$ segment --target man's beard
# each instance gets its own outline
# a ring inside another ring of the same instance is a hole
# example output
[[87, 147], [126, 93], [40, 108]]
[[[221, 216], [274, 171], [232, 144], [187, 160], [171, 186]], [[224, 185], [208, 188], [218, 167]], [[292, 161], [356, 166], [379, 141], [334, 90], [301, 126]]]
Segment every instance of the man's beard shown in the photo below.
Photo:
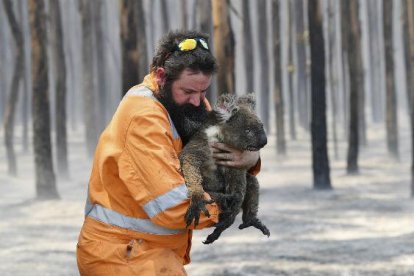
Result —
[[171, 90], [172, 82], [170, 83], [166, 83], [160, 90], [158, 99], [164, 106], [167, 110], [172, 120], [177, 131], [181, 138], [183, 145], [186, 145], [193, 134], [199, 130], [204, 122], [206, 121], [208, 114], [205, 103], [201, 99], [200, 105], [197, 107], [189, 103], [180, 105], [175, 102], [172, 97], [172, 92]]

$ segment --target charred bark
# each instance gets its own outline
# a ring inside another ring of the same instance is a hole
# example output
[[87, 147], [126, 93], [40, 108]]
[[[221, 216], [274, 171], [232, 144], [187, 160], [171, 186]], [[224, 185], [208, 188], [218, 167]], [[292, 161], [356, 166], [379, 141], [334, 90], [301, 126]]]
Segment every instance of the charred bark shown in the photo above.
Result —
[[350, 117], [349, 121], [347, 167], [347, 173], [352, 174], [358, 173], [359, 168], [358, 165], [359, 139], [359, 113], [360, 109], [359, 102], [359, 94], [364, 92], [360, 90], [361, 86], [361, 78], [362, 74], [361, 70], [362, 66], [361, 45], [360, 37], [359, 35], [358, 0], [350, 0], [350, 3], [344, 3], [342, 7], [344, 18], [343, 24], [350, 22], [350, 28], [347, 28], [347, 32], [346, 36], [348, 41], [348, 64], [350, 80], [350, 98], [349, 111]]
[[210, 1], [200, 0], [196, 0], [196, 2], [194, 6], [195, 8], [194, 16], [193, 20], [195, 28], [195, 29], [208, 34], [211, 36], [212, 32], [212, 2]]
[[396, 110], [397, 102], [395, 87], [394, 69], [393, 48], [392, 20], [393, 3], [392, 1], [383, 1], [383, 17], [385, 53], [386, 75], [386, 127], [387, 145], [388, 151], [392, 157], [399, 159], [398, 142], [397, 112]]
[[56, 139], [57, 161], [57, 168], [58, 174], [64, 178], [69, 178], [69, 172], [68, 155], [67, 146], [67, 138], [66, 115], [66, 96], [67, 92], [66, 83], [66, 66], [64, 50], [64, 42], [61, 15], [60, 0], [50, 1], [49, 6], [50, 10], [52, 33], [51, 31], [53, 45], [52, 46], [53, 60], [56, 62], [55, 67], [58, 73], [56, 75], [55, 89], [56, 95]]
[[296, 112], [295, 103], [295, 97], [294, 84], [293, 82], [295, 69], [294, 65], [293, 56], [293, 29], [292, 25], [293, 19], [293, 10], [292, 6], [290, 2], [288, 2], [288, 11], [289, 15], [288, 30], [288, 68], [289, 90], [288, 94], [289, 98], [289, 122], [290, 136], [292, 140], [296, 140], [296, 123], [295, 116]]
[[338, 159], [339, 157], [338, 149], [337, 126], [337, 102], [338, 74], [336, 69], [335, 71], [335, 66], [334, 57], [336, 45], [335, 33], [336, 23], [334, 9], [335, 2], [329, 1], [328, 4], [328, 23], [327, 38], [329, 47], [328, 49], [328, 59], [327, 63], [330, 88], [331, 95], [332, 125], [332, 138], [335, 158]]
[[402, 1], [402, 13], [403, 21], [402, 19], [403, 28], [403, 32], [404, 54], [404, 62], [406, 73], [406, 88], [407, 97], [408, 101], [407, 101], [410, 114], [411, 114], [412, 110], [412, 104], [411, 106], [412, 101], [411, 96], [412, 98], [412, 91], [414, 87], [410, 86], [412, 85], [412, 70], [410, 56], [410, 41], [411, 37], [410, 36], [410, 32], [409, 21], [410, 21], [408, 8], [409, 9], [410, 8], [409, 4], [410, 0], [406, 0]]
[[411, 105], [411, 135], [411, 152], [412, 150], [411, 157], [411, 197], [414, 198], [414, 107], [414, 49], [414, 2], [410, 0], [406, 0], [407, 4], [406, 6], [407, 10], [408, 25], [409, 41], [410, 48], [409, 49], [409, 57], [406, 58], [410, 60], [410, 69], [406, 77], [410, 80], [409, 90]]
[[52, 149], [51, 148], [49, 104], [48, 88], [48, 66], [46, 45], [47, 39], [45, 6], [43, 0], [29, 0], [29, 8], [31, 35], [32, 63], [33, 98], [32, 102], [33, 130], [33, 138], [35, 161], [36, 184], [37, 198], [44, 199], [58, 198], [55, 176], [53, 169]]
[[8, 165], [8, 173], [13, 176], [17, 176], [17, 165], [14, 147], [14, 131], [16, 107], [17, 105], [19, 94], [19, 88], [22, 77], [23, 64], [24, 60], [23, 41], [23, 35], [13, 10], [13, 5], [11, 0], [2, 0], [14, 40], [16, 49], [15, 54], [15, 58], [16, 62], [11, 83], [8, 102], [5, 113], [4, 125], [5, 133], [5, 142]]
[[188, 28], [188, 15], [187, 11], [188, 1], [186, 0], [181, 0], [181, 9], [182, 13], [181, 18], [181, 27], [183, 30], [187, 30]]
[[308, 102], [308, 85], [306, 75], [307, 62], [306, 57], [306, 53], [307, 33], [305, 29], [304, 14], [304, 0], [294, 0], [295, 7], [294, 11], [295, 15], [296, 37], [296, 46], [297, 64], [296, 68], [297, 76], [298, 106], [299, 122], [304, 129], [309, 130]]
[[[161, 19], [163, 30], [164, 33], [168, 32], [170, 24], [169, 16], [168, 11], [168, 5], [166, 1], [167, 0], [160, 0], [161, 8]], [[132, 0], [128, 0], [130, 1]]]
[[315, 189], [331, 189], [330, 172], [327, 145], [326, 111], [325, 75], [325, 63], [324, 42], [322, 26], [321, 6], [319, 0], [310, 0], [308, 6], [309, 25], [310, 37], [311, 63], [311, 84], [312, 114], [311, 125], [312, 147], [313, 170], [314, 186]]
[[254, 92], [254, 73], [253, 42], [253, 38], [251, 28], [250, 10], [249, 5], [250, 1], [246, 0], [242, 1], [243, 25], [243, 47], [245, 64], [246, 84], [246, 88], [248, 93]]
[[377, 8], [379, 1], [377, 0], [367, 0], [368, 8], [367, 6], [368, 16], [369, 31], [368, 33], [369, 37], [368, 41], [370, 46], [369, 57], [371, 68], [371, 91], [371, 95], [372, 117], [373, 121], [377, 123], [383, 121], [383, 109], [382, 94], [383, 92], [381, 82], [381, 59], [377, 57], [381, 56], [380, 38], [381, 36], [378, 24], [379, 18]]
[[272, 0], [272, 14], [273, 36], [274, 74], [274, 105], [276, 113], [276, 151], [278, 155], [286, 155], [286, 142], [285, 137], [284, 114], [284, 105], [282, 89], [281, 76], [281, 48], [280, 27], [280, 23], [279, 0]]
[[129, 0], [121, 0], [120, 7], [120, 20], [121, 28], [120, 26], [121, 38], [122, 64], [122, 96], [133, 86], [139, 83], [138, 74], [138, 59], [139, 55], [138, 51], [137, 30], [138, 23], [137, 8], [137, 2]]
[[111, 114], [109, 114], [107, 106], [108, 106], [108, 82], [105, 69], [106, 65], [106, 58], [105, 50], [108, 46], [104, 38], [104, 31], [102, 25], [104, 21], [103, 15], [104, 1], [102, 0], [97, 0], [93, 1], [94, 8], [93, 6], [94, 25], [95, 29], [94, 31], [96, 39], [96, 63], [97, 81], [96, 83], [97, 87], [97, 91], [99, 91], [99, 97], [97, 97], [98, 103], [98, 111], [99, 116], [97, 116], [98, 124], [98, 132], [101, 132], [110, 118]]
[[217, 86], [219, 94], [226, 93], [235, 93], [235, 78], [234, 74], [235, 68], [234, 66], [235, 62], [235, 42], [232, 28], [230, 20], [229, 8], [228, 1], [217, 0], [213, 0], [212, 4], [214, 39], [214, 48], [215, 56], [220, 67], [217, 76]]
[[260, 80], [261, 88], [259, 92], [260, 98], [261, 111], [260, 113], [263, 124], [266, 130], [269, 131], [269, 87], [270, 83], [269, 72], [269, 63], [267, 33], [267, 9], [266, 5], [267, 1], [257, 1], [257, 10], [260, 16], [258, 16], [258, 40], [260, 47], [259, 56], [261, 72], [260, 75]]
[[22, 81], [22, 126], [23, 124], [22, 133], [22, 144], [24, 153], [28, 153], [29, 149], [29, 124], [30, 120], [29, 115], [29, 92], [31, 89], [31, 78], [29, 69], [30, 65], [30, 36], [29, 32], [27, 4], [26, 1], [19, 1], [18, 5], [20, 13], [20, 19], [22, 27], [22, 34], [23, 42], [22, 40], [23, 56]]
[[139, 81], [143, 80], [145, 76], [148, 72], [148, 68], [147, 45], [147, 38], [146, 29], [145, 14], [143, 6], [143, 1], [137, 1], [137, 42], [138, 64], [138, 79]]
[[91, 21], [93, 17], [92, 12], [92, 1], [86, 0], [81, 0], [80, 11], [81, 9], [82, 27], [82, 42], [83, 76], [82, 86], [84, 110], [84, 115], [86, 138], [86, 143], [87, 153], [89, 157], [93, 157], [98, 136], [97, 126], [96, 111], [95, 112], [96, 104], [95, 90], [93, 79], [94, 81], [94, 72], [93, 59], [94, 55], [92, 25]]

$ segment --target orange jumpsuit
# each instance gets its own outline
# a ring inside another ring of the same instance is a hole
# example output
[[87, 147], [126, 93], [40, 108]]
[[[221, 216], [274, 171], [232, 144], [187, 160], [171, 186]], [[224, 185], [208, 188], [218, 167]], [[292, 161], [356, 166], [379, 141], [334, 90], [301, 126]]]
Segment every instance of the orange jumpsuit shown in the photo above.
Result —
[[[178, 156], [182, 148], [182, 142], [164, 106], [156, 100], [153, 93], [158, 93], [158, 87], [152, 75], [148, 75], [141, 84], [130, 89], [119, 105], [111, 121], [102, 134], [97, 146], [90, 178], [87, 203], [85, 209], [85, 220], [79, 236], [77, 248], [77, 257], [78, 267], [81, 275], [187, 275], [182, 265], [190, 263], [189, 253], [191, 245], [192, 230], [185, 227], [184, 216], [189, 205], [186, 186], [181, 172]], [[201, 214], [198, 229], [211, 226], [218, 222], [219, 210], [217, 204], [206, 205], [211, 217]], [[254, 171], [259, 171], [260, 161]], [[209, 195], [205, 192], [205, 197], [209, 200]]]

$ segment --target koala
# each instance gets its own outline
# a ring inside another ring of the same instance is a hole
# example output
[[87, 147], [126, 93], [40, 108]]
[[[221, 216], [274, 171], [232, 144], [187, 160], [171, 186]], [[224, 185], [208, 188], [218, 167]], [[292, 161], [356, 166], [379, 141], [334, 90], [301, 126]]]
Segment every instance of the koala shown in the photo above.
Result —
[[[267, 138], [261, 121], [254, 112], [255, 102], [253, 95], [249, 95], [238, 98], [234, 95], [224, 94], [219, 97], [214, 109], [210, 112], [206, 121], [201, 127], [190, 139], [183, 149], [179, 157], [183, 174], [191, 201], [190, 205], [185, 216], [187, 227], [193, 223], [197, 225], [199, 221], [200, 212], [204, 212], [209, 217], [208, 211], [205, 205], [216, 201], [223, 211], [219, 217], [219, 221], [215, 226], [215, 230], [209, 235], [204, 243], [209, 244], [218, 239], [222, 232], [233, 224], [236, 217], [242, 208], [243, 211], [241, 229], [252, 226], [262, 231], [264, 235], [270, 236], [269, 230], [257, 217], [259, 197], [259, 183], [255, 176], [251, 175], [244, 169], [239, 169], [216, 165], [209, 147], [209, 142], [220, 142], [241, 150], [257, 151], [267, 145]], [[204, 191], [211, 195], [212, 200], [208, 201], [203, 198]]]

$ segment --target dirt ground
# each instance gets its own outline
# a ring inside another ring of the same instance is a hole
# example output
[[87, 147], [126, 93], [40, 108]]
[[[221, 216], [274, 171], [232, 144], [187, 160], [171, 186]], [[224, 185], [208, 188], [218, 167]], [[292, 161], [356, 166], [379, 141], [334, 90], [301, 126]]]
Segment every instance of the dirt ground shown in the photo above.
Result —
[[[309, 139], [304, 138], [288, 143], [288, 156], [284, 159], [275, 154], [274, 137], [269, 138], [270, 143], [262, 152], [263, 167], [259, 177], [261, 192], [259, 216], [272, 232], [269, 239], [255, 229], [237, 230], [240, 219], [229, 229], [225, 231], [220, 239], [211, 245], [202, 244], [203, 239], [210, 233], [211, 229], [196, 232], [193, 239], [192, 262], [186, 269], [189, 275], [342, 275], [414, 275], [414, 200], [409, 198], [410, 162], [409, 131], [403, 131], [400, 138], [400, 161], [392, 160], [387, 156], [382, 127], [371, 127], [368, 145], [360, 151], [360, 175], [347, 176], [345, 172], [346, 142], [342, 139], [339, 144], [339, 159], [335, 159], [330, 148], [331, 176], [334, 189], [330, 191], [316, 191], [312, 189], [311, 155]], [[0, 275], [78, 275], [76, 264], [75, 250], [78, 233], [82, 223], [85, 195], [91, 162], [85, 158], [80, 134], [72, 134], [70, 141], [70, 162], [71, 180], [58, 182], [58, 188], [61, 200], [43, 201], [33, 200], [35, 194], [33, 164], [33, 157], [29, 154], [22, 154], [18, 146], [19, 178], [8, 177], [6, 173], [7, 167], [4, 146], [0, 148]]]

